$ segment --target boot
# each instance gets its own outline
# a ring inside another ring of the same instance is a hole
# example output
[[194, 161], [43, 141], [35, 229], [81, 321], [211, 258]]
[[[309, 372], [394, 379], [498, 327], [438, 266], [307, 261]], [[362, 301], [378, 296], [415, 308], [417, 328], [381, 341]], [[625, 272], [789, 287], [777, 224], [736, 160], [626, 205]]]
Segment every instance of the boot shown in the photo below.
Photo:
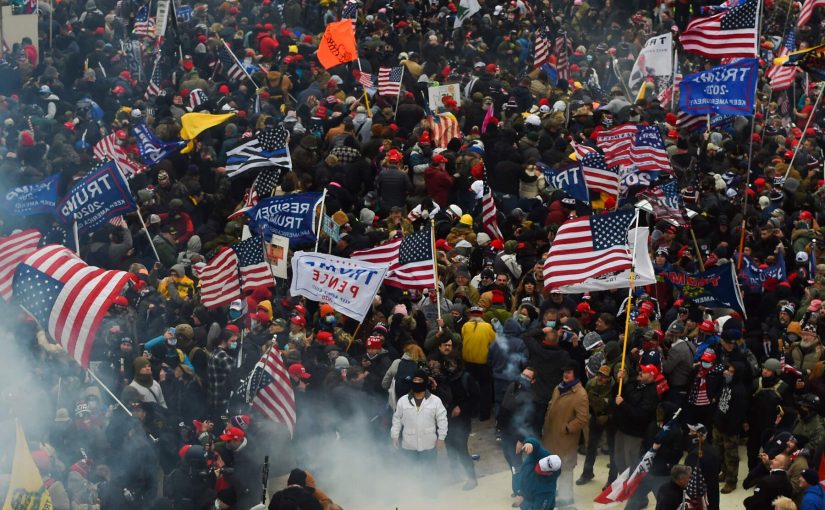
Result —
[[575, 483], [580, 486], [586, 484], [591, 481], [594, 477], [594, 475], [592, 474], [587, 474], [583, 473], [580, 477], [581, 478], [577, 479]]
[[737, 483], [728, 481], [720, 491], [721, 494], [728, 494], [736, 490], [737, 486]]

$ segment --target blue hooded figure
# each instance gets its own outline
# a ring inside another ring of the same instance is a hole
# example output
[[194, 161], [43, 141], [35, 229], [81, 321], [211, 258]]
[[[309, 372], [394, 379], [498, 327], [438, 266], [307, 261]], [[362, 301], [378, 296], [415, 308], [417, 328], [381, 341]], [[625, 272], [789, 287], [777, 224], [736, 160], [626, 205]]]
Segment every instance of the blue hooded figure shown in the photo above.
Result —
[[519, 476], [517, 494], [521, 499], [519, 509], [524, 510], [551, 510], [555, 507], [557, 483], [561, 467], [561, 460], [557, 455], [553, 455], [543, 446], [539, 440], [533, 437], [528, 437], [524, 441], [521, 451], [525, 456]]

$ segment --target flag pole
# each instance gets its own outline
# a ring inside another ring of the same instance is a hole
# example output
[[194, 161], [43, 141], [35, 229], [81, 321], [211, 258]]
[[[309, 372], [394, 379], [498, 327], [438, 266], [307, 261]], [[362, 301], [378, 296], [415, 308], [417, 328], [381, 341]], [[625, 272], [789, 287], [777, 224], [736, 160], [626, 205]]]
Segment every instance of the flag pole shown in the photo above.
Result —
[[130, 416], [132, 416], [132, 412], [128, 409], [122, 401], [116, 397], [113, 393], [98, 377], [90, 368], [87, 368], [87, 372], [97, 384], [101, 386], [118, 405]]
[[143, 218], [139, 207], [137, 207], [136, 210], [139, 220], [149, 242], [150, 247], [151, 247], [155, 257], [158, 262], [161, 262], [160, 258], [155, 246], [154, 247], [153, 241], [149, 233], [146, 225]]
[[80, 256], [79, 237], [79, 236], [77, 221], [76, 217], [73, 221], [72, 226], [73, 234], [75, 245], [75, 251], [78, 256]]
[[277, 286], [277, 280], [273, 270], [272, 266], [269, 262], [267, 255], [266, 243], [265, 239], [263, 235], [261, 235], [261, 241], [264, 258], [265, 262], [273, 279], [273, 283]]
[[241, 69], [250, 81], [252, 82], [256, 89], [260, 88], [246, 69], [240, 62], [224, 39], [221, 38], [221, 41], [224, 46], [240, 69]]
[[315, 252], [318, 252], [321, 231], [323, 219], [325, 212], [325, 201], [327, 193], [326, 187], [323, 192], [320, 209], [320, 213], [318, 219], [318, 225], [316, 231], [316, 235]]
[[693, 228], [689, 226], [689, 228], [693, 244], [695, 249], [697, 253], [697, 258], [699, 263], [700, 271], [705, 272], [705, 267], [704, 262]]
[[629, 285], [626, 309], [626, 316], [624, 333], [622, 345], [622, 354], [620, 364], [620, 371], [623, 373], [618, 382], [618, 396], [621, 396], [623, 384], [627, 347], [629, 334], [630, 316], [635, 280], [635, 260], [636, 246], [638, 239], [639, 218], [640, 214], [636, 208], [634, 221], [635, 225], [633, 246], [631, 250], [631, 264], [629, 281]]
[[[396, 103], [394, 111], [394, 115], [395, 115], [399, 106], [400, 98], [400, 86], [399, 88], [396, 99]], [[402, 64], [401, 83], [403, 83], [403, 79], [405, 70], [406, 70], [406, 66]]]
[[795, 149], [787, 170], [783, 178], [783, 181], [787, 179], [795, 159], [802, 144], [805, 139], [807, 131], [821, 101], [825, 87], [820, 85], [820, 89], [815, 102], [806, 122], [805, 127], [802, 132], [800, 142]]
[[434, 285], [436, 296], [437, 317], [440, 322], [442, 320], [441, 307], [438, 283], [439, 283], [438, 274], [438, 267], [436, 255], [435, 238], [434, 220], [432, 219], [430, 220], [431, 232], [431, 246], [433, 258]]

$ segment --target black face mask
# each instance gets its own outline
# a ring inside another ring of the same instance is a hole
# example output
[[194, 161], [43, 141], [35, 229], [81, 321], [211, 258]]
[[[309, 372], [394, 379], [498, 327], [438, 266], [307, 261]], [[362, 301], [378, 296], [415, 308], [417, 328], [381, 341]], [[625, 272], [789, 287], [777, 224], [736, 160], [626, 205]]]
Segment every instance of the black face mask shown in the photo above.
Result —
[[424, 382], [413, 382], [411, 386], [413, 392], [416, 393], [422, 392], [426, 390], [426, 383]]

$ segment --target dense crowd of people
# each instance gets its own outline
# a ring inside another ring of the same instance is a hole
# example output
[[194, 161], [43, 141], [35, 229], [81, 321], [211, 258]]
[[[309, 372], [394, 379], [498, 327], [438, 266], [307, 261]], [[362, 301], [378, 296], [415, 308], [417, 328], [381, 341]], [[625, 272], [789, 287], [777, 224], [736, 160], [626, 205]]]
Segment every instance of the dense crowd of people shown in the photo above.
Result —
[[[577, 485], [611, 483], [653, 449], [649, 473], [625, 507], [644, 509], [652, 492], [658, 510], [674, 510], [682, 504], [693, 470], [702, 468], [710, 510], [719, 509], [720, 494], [740, 493], [746, 509], [825, 509], [819, 473], [825, 445], [825, 321], [822, 308], [825, 295], [823, 109], [813, 107], [820, 89], [801, 72], [788, 90], [772, 91], [761, 75], [754, 115], [684, 129], [675, 106], [659, 100], [665, 84], [637, 98], [626, 82], [643, 44], [653, 35], [684, 30], [689, 20], [708, 13], [705, 2], [519, 1], [487, 5], [454, 29], [467, 1], [357, 2], [358, 61], [325, 70], [315, 56], [325, 24], [342, 19], [343, 2], [215, 1], [175, 4], [163, 39], [133, 33], [157, 5], [125, 0], [68, 0], [39, 4], [38, 38], [5, 41], [0, 71], [0, 178], [5, 191], [58, 174], [61, 195], [95, 166], [92, 148], [110, 132], [132, 160], [143, 157], [129, 128], [144, 122], [163, 142], [179, 140], [181, 116], [192, 111], [236, 114], [230, 120], [201, 134], [189, 154], [174, 153], [128, 180], [146, 225], [134, 214], [80, 238], [79, 253], [89, 265], [132, 272], [135, 280], [113, 303], [95, 338], [90, 367], [106, 386], [97, 385], [29, 315], [7, 306], [9, 348], [23, 370], [4, 386], [5, 416], [20, 418], [54, 509], [247, 509], [261, 503], [264, 456], [270, 454], [272, 475], [289, 473], [288, 487], [269, 487], [269, 510], [338, 508], [309, 472], [323, 467], [323, 442], [372, 440], [378, 452], [398, 451], [406, 474], [435, 486], [461, 480], [466, 491], [479, 484], [468, 440], [473, 429], [490, 419], [512, 478], [513, 507], [575, 509]], [[258, 170], [227, 177], [227, 152], [276, 123], [288, 130], [291, 166], [283, 169], [272, 195], [325, 190], [325, 212], [341, 221], [341, 240], [320, 244], [340, 257], [433, 227], [439, 288], [382, 287], [362, 324], [329, 305], [289, 295], [288, 280], [278, 279], [219, 309], [202, 305], [197, 268], [242, 238], [246, 217], [231, 214], [241, 208]], [[688, 229], [642, 214], [650, 234], [649, 251], [655, 271], [692, 273], [743, 261], [758, 270], [782, 269], [744, 288], [744, 310], [706, 308], [665, 280], [637, 288], [627, 308], [627, 288], [567, 295], [544, 288], [543, 262], [559, 227], [570, 218], [632, 206], [643, 186], [625, 182], [621, 196], [594, 196], [588, 205], [547, 184], [543, 170], [570, 163], [574, 143], [595, 148], [596, 133], [626, 123], [655, 126], [661, 131], [673, 171], [684, 205], [695, 213]], [[250, 409], [243, 387], [261, 354], [278, 347], [295, 393], [297, 420], [291, 439], [285, 427]], [[760, 54], [766, 69], [800, 10], [799, 2], [763, 2]], [[42, 231], [44, 243], [68, 244], [71, 236], [48, 214], [23, 217], [2, 213], [2, 234], [29, 227]], [[397, 65], [404, 69], [399, 96], [367, 95], [357, 76]], [[561, 33], [572, 43], [563, 63], [557, 47], [547, 66], [533, 68], [537, 34], [552, 41]], [[485, 228], [481, 204], [485, 178], [495, 200], [500, 238]], [[820, 43], [823, 18], [818, 11], [794, 36], [802, 46]], [[440, 143], [432, 115], [450, 112], [461, 135]], [[429, 86], [459, 82], [462, 96], [428, 104]], [[227, 77], [223, 40], [250, 75]], [[705, 69], [709, 61], [679, 52], [681, 73]], [[431, 468], [443, 450], [453, 470], [446, 478]], [[594, 464], [609, 457], [608, 479], [595, 479]], [[157, 91], [144, 94], [154, 74]]]

